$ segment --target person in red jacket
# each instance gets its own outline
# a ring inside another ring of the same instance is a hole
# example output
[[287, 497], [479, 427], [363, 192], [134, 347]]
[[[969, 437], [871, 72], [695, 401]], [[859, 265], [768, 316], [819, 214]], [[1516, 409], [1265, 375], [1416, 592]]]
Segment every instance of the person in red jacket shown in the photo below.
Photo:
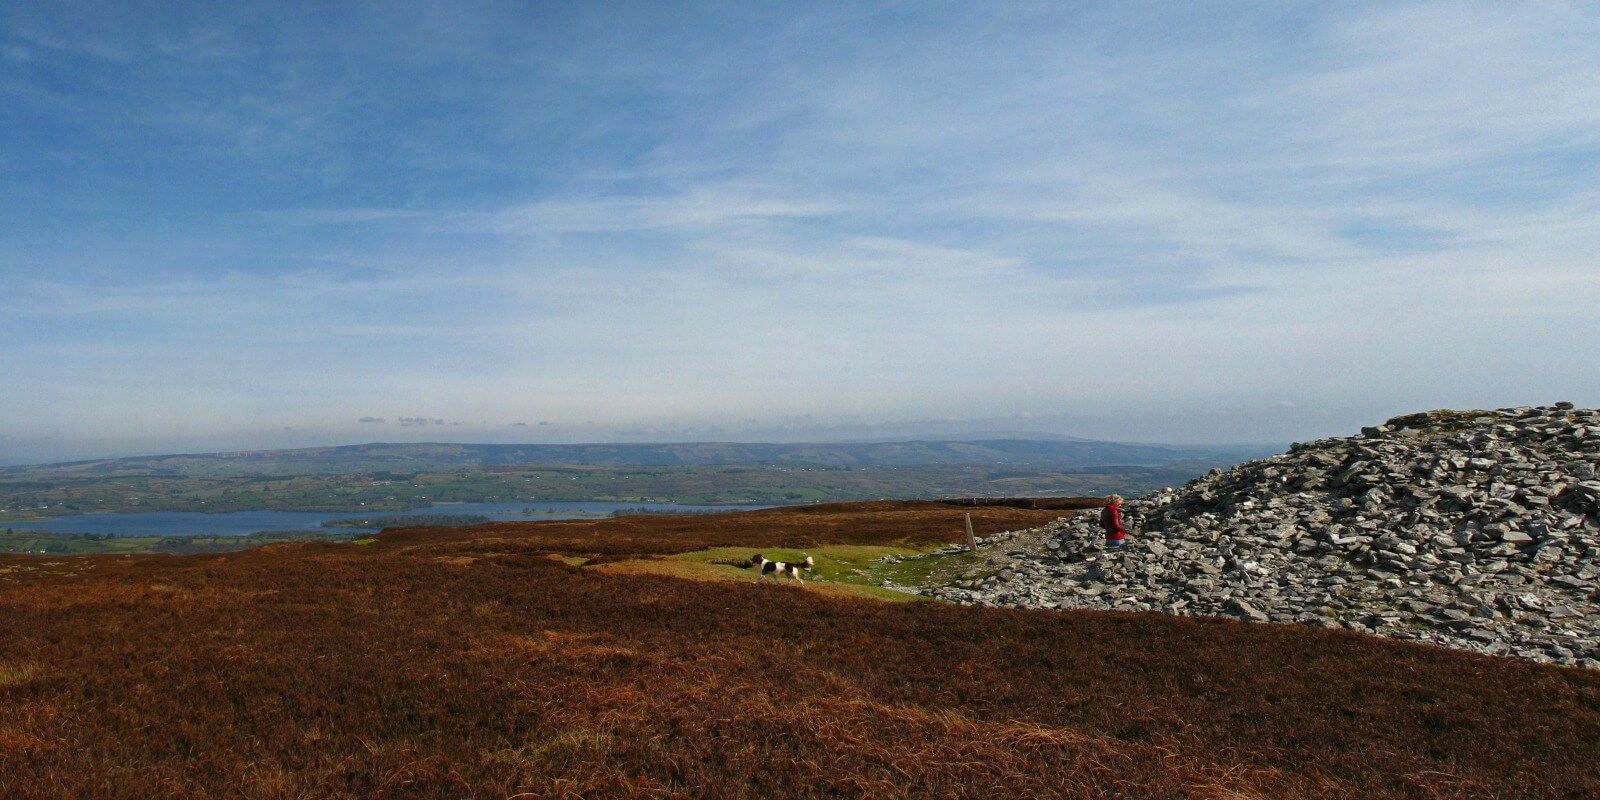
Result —
[[1107, 546], [1111, 548], [1118, 548], [1126, 545], [1126, 532], [1122, 518], [1122, 512], [1123, 497], [1113, 494], [1108, 497], [1099, 519], [1101, 527], [1105, 530], [1107, 539]]

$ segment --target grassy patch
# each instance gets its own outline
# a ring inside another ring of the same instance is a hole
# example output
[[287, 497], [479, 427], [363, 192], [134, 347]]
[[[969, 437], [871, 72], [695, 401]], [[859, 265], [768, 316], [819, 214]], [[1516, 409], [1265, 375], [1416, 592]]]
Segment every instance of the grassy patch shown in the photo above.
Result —
[[885, 588], [881, 584], [886, 580], [898, 586], [915, 587], [950, 581], [982, 562], [982, 557], [965, 552], [934, 555], [928, 550], [903, 546], [850, 545], [829, 545], [810, 548], [774, 547], [718, 547], [672, 555], [664, 558], [626, 560], [602, 565], [607, 572], [660, 574], [694, 580], [754, 580], [756, 574], [747, 566], [751, 557], [758, 552], [771, 560], [800, 561], [809, 555], [815, 559], [816, 567], [807, 577], [808, 583], [833, 585], [845, 593], [899, 601], [917, 599], [921, 596]]
[[603, 759], [612, 745], [612, 736], [608, 733], [590, 728], [580, 726], [565, 730], [544, 740], [529, 743], [519, 748], [507, 749], [488, 754], [486, 761], [510, 765], [527, 774], [538, 775], [554, 769], [563, 771], [587, 761]]
[[38, 671], [36, 667], [26, 664], [0, 664], [0, 688], [23, 685], [29, 682], [37, 675]]
[[[815, 577], [825, 580], [840, 582], [859, 582], [860, 576], [856, 571], [869, 567], [887, 556], [905, 556], [918, 554], [920, 550], [904, 547], [864, 545], [829, 545], [812, 548], [791, 548], [719, 547], [671, 556], [673, 560], [733, 566], [747, 564], [752, 555], [759, 553], [773, 561], [800, 561], [809, 555], [816, 560]], [[750, 575], [749, 570], [737, 570], [741, 574]]]
[[[589, 568], [610, 574], [643, 574], [660, 575], [698, 581], [755, 581], [755, 573], [751, 569], [713, 560], [697, 560], [691, 557], [707, 555], [707, 550], [664, 558], [637, 559], [602, 563]], [[805, 581], [804, 590], [830, 595], [866, 597], [897, 602], [919, 601], [920, 596], [887, 589], [855, 576], [850, 579], [831, 579], [824, 576], [814, 575]], [[769, 579], [783, 586], [799, 590], [803, 588], [786, 579]], [[736, 549], [747, 555], [756, 551], [745, 549]], [[820, 547], [813, 555], [825, 549]], [[819, 557], [819, 567], [823, 560]]]
[[877, 564], [875, 576], [880, 580], [887, 579], [897, 584], [909, 586], [922, 586], [932, 584], [946, 584], [986, 561], [982, 550], [976, 555], [967, 552], [933, 555], [925, 555], [906, 559], [897, 563]]
[[924, 551], [906, 547], [863, 545], [829, 545], [809, 548], [769, 547], [717, 547], [653, 559], [634, 559], [600, 565], [594, 568], [611, 573], [658, 574], [703, 581], [755, 580], [755, 572], [747, 566], [751, 557], [758, 552], [772, 560], [799, 561], [809, 555], [815, 559], [816, 567], [807, 577], [807, 584], [830, 594], [844, 594], [896, 601], [915, 600], [919, 596], [884, 588], [879, 585], [885, 579], [894, 580], [906, 571], [900, 566], [883, 562], [884, 557], [911, 557], [919, 555]]
[[[817, 575], [825, 580], [878, 586], [884, 579], [903, 586], [920, 586], [946, 580], [982, 562], [983, 557], [964, 552], [949, 554], [931, 554], [930, 550], [904, 547], [852, 546], [846, 545], [806, 549], [772, 548], [759, 551], [771, 560], [801, 560], [808, 554], [817, 559]], [[716, 548], [711, 550], [679, 555], [673, 558], [718, 562], [737, 560], [758, 551], [752, 548]], [[731, 558], [720, 558], [726, 552]]]

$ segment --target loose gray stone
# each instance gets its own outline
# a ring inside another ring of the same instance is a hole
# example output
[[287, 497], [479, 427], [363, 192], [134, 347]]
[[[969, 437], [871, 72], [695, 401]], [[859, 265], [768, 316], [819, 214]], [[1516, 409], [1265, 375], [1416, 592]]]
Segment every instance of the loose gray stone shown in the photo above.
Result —
[[1600, 667], [1600, 479], [1600, 412], [1559, 405], [1469, 412], [1439, 411], [1408, 415], [1363, 430], [1362, 436], [1298, 443], [1288, 453], [1212, 472], [1180, 488], [1164, 489], [1126, 504], [1132, 544], [1123, 551], [1106, 552], [1093, 513], [1064, 518], [1040, 529], [996, 534], [982, 543], [1006, 542], [1007, 551], [947, 586], [922, 586], [923, 593], [963, 603], [1031, 607], [1147, 609], [1357, 629], [1485, 652]]

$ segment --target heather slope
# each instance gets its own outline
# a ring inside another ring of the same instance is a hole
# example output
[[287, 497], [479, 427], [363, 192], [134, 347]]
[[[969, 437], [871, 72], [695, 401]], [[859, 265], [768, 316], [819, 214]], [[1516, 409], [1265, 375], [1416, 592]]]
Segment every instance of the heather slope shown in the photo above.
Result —
[[1141, 797], [1168, 798], [1580, 797], [1600, 795], [1600, 677], [1588, 671], [1493, 659], [1344, 632], [1148, 614], [1019, 611], [836, 598], [785, 586], [697, 582], [574, 566], [557, 558], [574, 542], [597, 554], [683, 552], [745, 536], [861, 544], [955, 538], [962, 515], [973, 512], [984, 534], [1062, 513], [1058, 510], [925, 504], [879, 504], [707, 518], [494, 526], [434, 536], [415, 530], [382, 534], [372, 545], [283, 545], [227, 556], [1, 559], [0, 780], [10, 797], [561, 797]]

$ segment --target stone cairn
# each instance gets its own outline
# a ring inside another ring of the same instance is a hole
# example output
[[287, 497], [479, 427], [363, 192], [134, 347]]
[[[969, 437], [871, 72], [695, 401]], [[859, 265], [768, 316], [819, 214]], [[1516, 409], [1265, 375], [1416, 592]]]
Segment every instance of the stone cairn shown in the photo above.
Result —
[[1443, 410], [1402, 416], [1354, 436], [1292, 445], [1287, 453], [1207, 474], [1178, 489], [1165, 489], [1127, 503], [1129, 546], [1108, 551], [1093, 513], [1064, 518], [1041, 529], [1005, 533], [983, 540], [995, 555], [951, 584], [924, 588], [922, 593], [966, 604], [1026, 607], [1149, 610], [1345, 628], [1478, 651], [1600, 669], [1600, 412], [1558, 405], [1464, 412]]

